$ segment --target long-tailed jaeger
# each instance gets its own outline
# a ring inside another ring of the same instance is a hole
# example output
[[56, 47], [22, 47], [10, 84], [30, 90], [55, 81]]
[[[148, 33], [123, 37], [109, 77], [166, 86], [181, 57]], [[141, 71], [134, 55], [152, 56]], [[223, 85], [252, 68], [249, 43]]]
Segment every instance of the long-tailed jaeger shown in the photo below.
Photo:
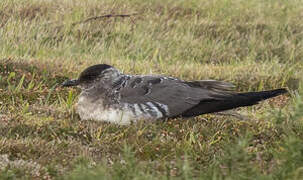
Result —
[[158, 119], [163, 119], [181, 117], [192, 117], [207, 113], [217, 112], [245, 106], [250, 106], [256, 104], [260, 101], [286, 93], [286, 89], [278, 89], [266, 91], [238, 93], [233, 91], [234, 86], [230, 83], [220, 81], [212, 80], [185, 81], [175, 78], [156, 75], [130, 75], [124, 74], [112, 66], [104, 64], [97, 64], [89, 67], [82, 72], [78, 79], [70, 80], [66, 81], [61, 85], [67, 87], [72, 86], [76, 86], [80, 87], [82, 91], [77, 104], [77, 112], [82, 120], [88, 120], [105, 121], [124, 125], [143, 120], [154, 121]]

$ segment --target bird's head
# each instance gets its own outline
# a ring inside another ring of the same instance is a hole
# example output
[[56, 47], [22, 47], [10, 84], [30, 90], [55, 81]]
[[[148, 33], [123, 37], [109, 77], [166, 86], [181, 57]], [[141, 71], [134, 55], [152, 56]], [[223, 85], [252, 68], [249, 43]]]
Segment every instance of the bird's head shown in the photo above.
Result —
[[114, 80], [115, 79], [121, 74], [118, 70], [111, 66], [106, 64], [96, 64], [98, 65], [94, 65], [87, 68], [82, 72], [81, 73], [78, 79], [74, 79], [65, 81], [62, 85], [64, 87], [79, 86], [81, 89], [86, 90], [84, 89], [89, 89], [92, 87], [99, 87], [106, 88], [110, 86]]

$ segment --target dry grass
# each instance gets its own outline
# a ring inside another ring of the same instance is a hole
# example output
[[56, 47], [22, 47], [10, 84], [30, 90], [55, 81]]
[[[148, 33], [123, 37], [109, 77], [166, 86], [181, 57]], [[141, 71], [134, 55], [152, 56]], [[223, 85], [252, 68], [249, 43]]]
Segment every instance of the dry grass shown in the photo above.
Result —
[[[139, 0], [125, 1], [102, 1], [92, 0], [78, 1], [4, 0], [0, 5], [0, 96], [0, 179], [141, 179], [301, 179], [303, 143], [302, 114], [303, 110], [300, 85], [302, 81], [303, 37], [302, 11], [303, 3], [295, 0], [285, 1], [246, 1], [242, 0], [228, 1], [221, 0], [213, 1], [199, 0], [183, 1], [143, 1]], [[97, 63], [107, 63], [113, 65], [127, 73], [136, 74], [163, 74], [189, 80], [196, 79], [213, 79], [229, 81], [236, 85], [238, 91], [262, 90], [283, 87], [290, 89], [290, 94], [272, 99], [252, 107], [236, 109], [249, 120], [243, 121], [231, 116], [213, 114], [185, 120], [178, 119], [150, 124], [141, 123], [131, 126], [122, 126], [90, 121], [81, 121], [74, 111], [74, 105], [80, 90], [74, 89], [64, 89], [59, 86], [65, 79], [77, 76], [79, 72], [88, 66]], [[138, 13], [138, 15], [125, 18], [104, 18], [82, 23], [74, 24], [90, 17], [108, 14], [127, 14]]]

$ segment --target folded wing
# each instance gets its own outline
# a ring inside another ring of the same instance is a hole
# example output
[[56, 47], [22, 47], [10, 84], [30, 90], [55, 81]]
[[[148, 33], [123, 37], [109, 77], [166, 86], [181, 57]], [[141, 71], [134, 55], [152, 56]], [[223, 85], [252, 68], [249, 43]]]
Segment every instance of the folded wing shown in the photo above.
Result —
[[230, 83], [212, 80], [196, 81], [191, 81], [187, 82], [182, 80], [164, 77], [144, 76], [134, 76], [129, 79], [129, 83], [125, 85], [121, 92], [121, 101], [136, 104], [155, 105], [163, 115], [163, 117], [171, 118], [176, 117], [190, 117], [208, 113], [217, 112], [244, 106], [248, 106], [256, 104], [260, 101], [286, 93], [287, 89], [278, 89], [266, 91], [241, 93], [233, 92], [234, 86]]
[[121, 102], [136, 104], [150, 105], [152, 104], [158, 108], [164, 115], [163, 117], [167, 117], [169, 118], [173, 117], [182, 116], [183, 113], [188, 111], [201, 103], [201, 101], [207, 101], [222, 100], [225, 96], [229, 96], [232, 94], [229, 90], [233, 87], [230, 83], [221, 82], [217, 81], [199, 81], [187, 82], [177, 79], [169, 78], [165, 77], [145, 76], [134, 76], [129, 79], [127, 84], [121, 90]]

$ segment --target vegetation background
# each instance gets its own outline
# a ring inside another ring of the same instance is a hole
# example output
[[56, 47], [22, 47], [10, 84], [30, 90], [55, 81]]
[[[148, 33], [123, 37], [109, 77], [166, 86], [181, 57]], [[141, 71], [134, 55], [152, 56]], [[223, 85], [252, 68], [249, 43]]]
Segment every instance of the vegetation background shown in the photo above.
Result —
[[[158, 0], [102, 0], [1, 0], [0, 5], [0, 179], [303, 179], [303, 103], [302, 99], [303, 35], [303, 2], [299, 0], [177, 0], [162, 1]], [[82, 122], [73, 110], [80, 90], [74, 89], [63, 89], [58, 85], [68, 77], [77, 77], [78, 73], [86, 67], [97, 63], [108, 63], [128, 73], [135, 74], [162, 74], [181, 78], [186, 80], [201, 79], [212, 79], [228, 81], [234, 83], [239, 91], [253, 91], [287, 87], [291, 93], [261, 103], [252, 107], [236, 109], [240, 114], [245, 115], [247, 120], [240, 120], [236, 117], [211, 114], [189, 119], [178, 119], [150, 124], [138, 124], [130, 126], [122, 126], [90, 121]], [[127, 17], [114, 17], [86, 19], [107, 14], [134, 14]]]

